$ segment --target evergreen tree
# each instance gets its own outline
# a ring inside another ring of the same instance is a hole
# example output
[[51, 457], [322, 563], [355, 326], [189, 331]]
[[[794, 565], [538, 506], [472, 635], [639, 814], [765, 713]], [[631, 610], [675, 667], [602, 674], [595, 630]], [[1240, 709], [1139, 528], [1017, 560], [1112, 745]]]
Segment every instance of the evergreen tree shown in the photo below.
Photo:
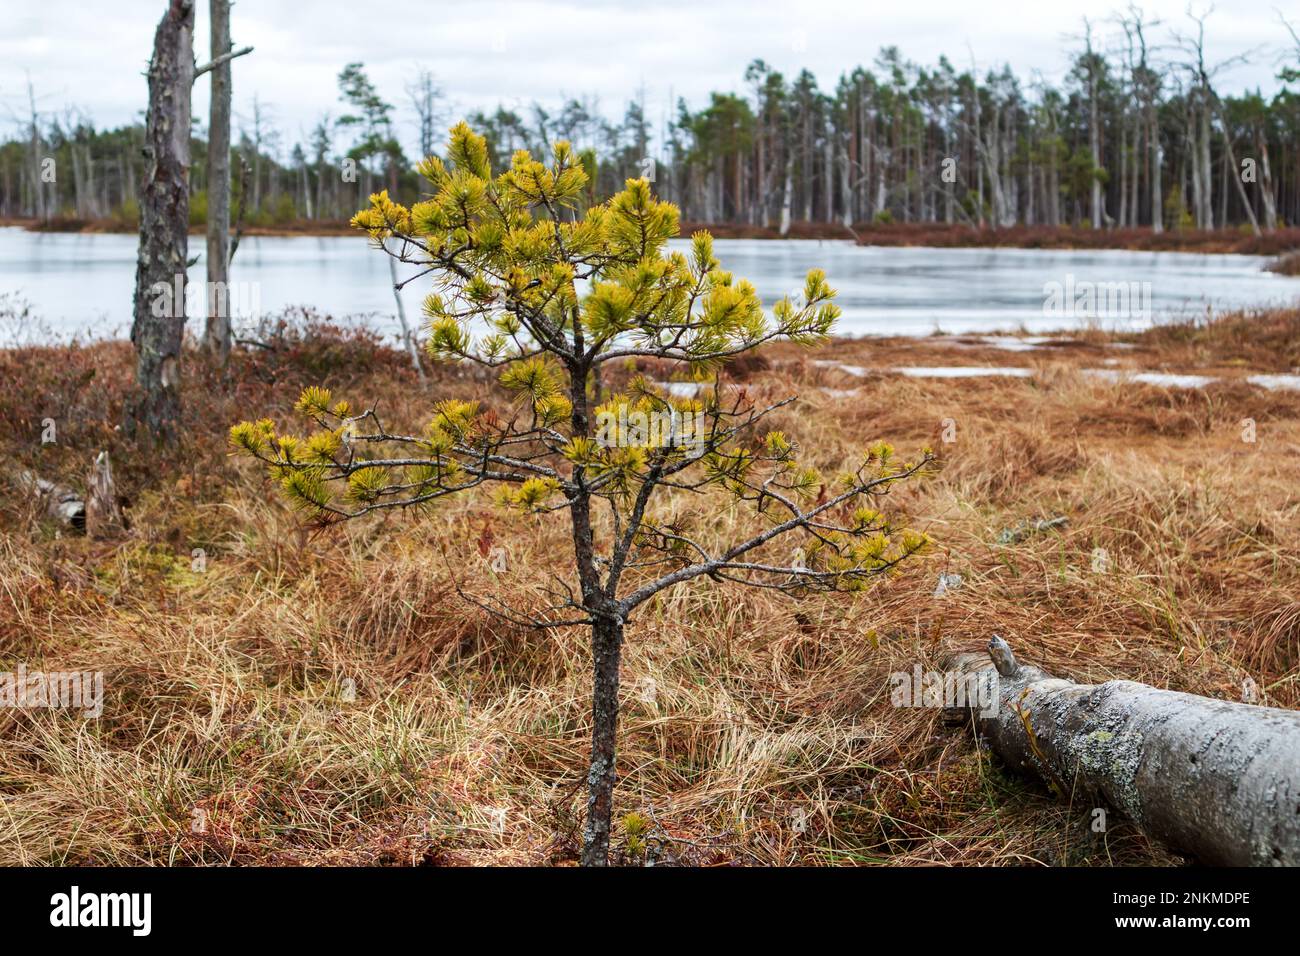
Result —
[[403, 158], [400, 146], [394, 137], [392, 127], [392, 106], [381, 97], [365, 72], [362, 63], [350, 63], [339, 73], [338, 80], [341, 99], [354, 110], [339, 117], [337, 126], [357, 129], [358, 139], [348, 153], [365, 171], [368, 193], [373, 171], [370, 164], [379, 155], [386, 159], [386, 171], [389, 188], [395, 191]]
[[[439, 360], [472, 363], [499, 372], [500, 398], [489, 406], [453, 399], [437, 402], [422, 435], [403, 435], [389, 428], [374, 409], [358, 411], [319, 388], [307, 388], [297, 406], [316, 431], [304, 437], [278, 432], [268, 420], [240, 423], [230, 432], [233, 444], [266, 463], [290, 499], [323, 523], [419, 506], [484, 485], [497, 485], [499, 504], [530, 515], [568, 514], [574, 563], [548, 608], [517, 608], [490, 596], [477, 603], [510, 621], [540, 628], [588, 626], [593, 663], [592, 742], [583, 863], [606, 864], [613, 804], [619, 672], [625, 625], [634, 611], [665, 589], [700, 577], [789, 591], [860, 589], [927, 545], [923, 535], [895, 527], [872, 505], [895, 483], [922, 472], [932, 459], [927, 451], [914, 463], [896, 462], [890, 445], [877, 441], [841, 474], [825, 477], [801, 461], [799, 446], [779, 430], [759, 431], [791, 398], [766, 404], [722, 386], [722, 363], [775, 339], [807, 344], [824, 341], [839, 313], [823, 272], [810, 270], [800, 299], [783, 298], [767, 317], [751, 284], [722, 270], [707, 232], [694, 234], [689, 252], [668, 252], [664, 244], [678, 233], [678, 209], [654, 198], [646, 179], [631, 179], [614, 198], [576, 214], [588, 177], [568, 141], [556, 142], [549, 167], [518, 151], [508, 169], [493, 177], [486, 140], [462, 123], [451, 131], [448, 165], [431, 156], [418, 169], [437, 193], [407, 209], [380, 191], [353, 221], [381, 250], [436, 273], [436, 287], [423, 304], [430, 323], [429, 350]], [[694, 398], [678, 398], [639, 376], [617, 395], [602, 387], [601, 368], [644, 359], [675, 363], [700, 383]], [[702, 506], [715, 495], [731, 497], [742, 517], [735, 542], [710, 549], [691, 530]], [[798, 548], [778, 542], [785, 535], [797, 536]]]

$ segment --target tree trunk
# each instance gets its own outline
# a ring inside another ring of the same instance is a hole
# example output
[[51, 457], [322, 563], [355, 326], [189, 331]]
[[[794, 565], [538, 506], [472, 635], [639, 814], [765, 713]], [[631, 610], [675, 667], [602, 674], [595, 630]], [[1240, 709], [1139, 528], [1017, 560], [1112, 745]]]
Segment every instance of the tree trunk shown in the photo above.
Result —
[[83, 150], [83, 164], [85, 172], [89, 214], [93, 217], [99, 217], [103, 215], [105, 210], [100, 201], [96, 186], [94, 160], [91, 143], [87, 142]]
[[1089, 146], [1091, 162], [1090, 216], [1092, 229], [1099, 230], [1106, 224], [1102, 221], [1105, 217], [1101, 185], [1098, 174], [1101, 169], [1100, 140], [1100, 126], [1096, 84], [1094, 75], [1095, 65], [1089, 65]]
[[149, 101], [146, 124], [146, 174], [140, 202], [140, 234], [131, 338], [137, 355], [137, 390], [126, 425], [130, 433], [164, 443], [174, 443], [178, 437], [181, 346], [185, 319], [185, 286], [188, 236], [191, 94], [194, 68], [192, 39], [194, 18], [193, 0], [172, 0], [156, 31], [153, 55], [148, 72]]
[[1149, 129], [1151, 212], [1153, 233], [1163, 233], [1163, 207], [1162, 166], [1163, 158], [1158, 125], [1153, 107], [1149, 107]]
[[261, 211], [261, 194], [262, 178], [260, 174], [261, 167], [260, 163], [262, 140], [261, 110], [259, 97], [255, 94], [253, 100], [252, 177], [252, 208], [255, 215]]
[[42, 142], [38, 115], [36, 109], [34, 91], [29, 78], [27, 85], [31, 112], [30, 131], [30, 148], [32, 168], [32, 180], [35, 215], [41, 220], [48, 221], [51, 213], [46, 204], [44, 182], [42, 175], [43, 168]]
[[1118, 213], [1118, 227], [1122, 229], [1128, 225], [1128, 165], [1127, 161], [1128, 143], [1128, 135], [1127, 126], [1121, 122], [1120, 144], [1118, 153], [1120, 172]]
[[826, 141], [823, 148], [823, 196], [824, 222], [829, 223], [834, 222], [834, 190], [832, 185], [834, 180], [834, 144], [832, 138], [833, 129], [828, 127], [826, 134]]
[[1267, 139], [1257, 125], [1255, 135], [1262, 176], [1261, 181], [1261, 197], [1263, 201], [1265, 214], [1265, 228], [1270, 232], [1277, 231], [1278, 221], [1273, 179], [1270, 164]]
[[593, 717], [591, 761], [588, 777], [589, 794], [582, 860], [584, 866], [607, 866], [611, 826], [613, 792], [617, 778], [615, 762], [620, 662], [623, 633], [622, 623], [599, 617], [592, 627], [593, 683]]
[[1129, 208], [1129, 222], [1131, 226], [1136, 227], [1141, 225], [1140, 202], [1141, 153], [1140, 147], [1141, 130], [1139, 121], [1135, 117], [1132, 127], [1132, 148], [1130, 152], [1130, 164], [1129, 183], [1130, 187]]
[[788, 152], [786, 158], [779, 228], [779, 236], [784, 237], [788, 234], [791, 224], [793, 181], [793, 159], [792, 154]]
[[[1238, 165], [1232, 143], [1231, 135], [1227, 122], [1226, 116], [1220, 109], [1220, 120], [1223, 125], [1223, 136], [1226, 155], [1225, 171], [1234, 181], [1244, 210], [1252, 228], [1253, 235], [1257, 237], [1261, 235], [1260, 227], [1249, 196], [1246, 192], [1242, 178], [1242, 170]], [[1225, 188], [1224, 193], [1225, 207], [1227, 192]], [[1225, 214], [1223, 221], [1226, 226], [1227, 219]]]
[[312, 200], [312, 195], [306, 163], [305, 159], [299, 167], [300, 189], [302, 197], [302, 208], [305, 212], [305, 218], [311, 220], [315, 218]]
[[[232, 80], [232, 63], [227, 61], [213, 68], [211, 78], [211, 95], [207, 163], [207, 181], [206, 266], [208, 289], [204, 346], [223, 367], [228, 363], [232, 337], [229, 293], [229, 241], [231, 170], [230, 163]], [[210, 0], [211, 38], [211, 57], [213, 61], [233, 49], [230, 34], [230, 0]]]
[[1197, 121], [1197, 137], [1198, 167], [1200, 171], [1201, 179], [1199, 198], [1201, 206], [1199, 228], [1209, 230], [1214, 228], [1214, 222], [1212, 197], [1212, 170], [1209, 113], [1210, 109], [1210, 94], [1207, 83], [1203, 81], [1199, 115]]
[[1093, 686], [1055, 678], [1033, 666], [1018, 664], [1006, 643], [995, 637], [987, 654], [958, 654], [951, 663], [959, 673], [995, 681], [996, 696], [985, 696], [971, 711], [977, 730], [1011, 768], [1041, 777], [1061, 797], [1078, 805], [1081, 799], [1099, 799], [1134, 820], [1144, 831], [1181, 852], [1213, 865], [1300, 865], [1300, 712], [1217, 700], [1117, 679]]
[[396, 264], [396, 256], [390, 252], [387, 256], [397, 313], [404, 345], [419, 379], [422, 384], [426, 382], [426, 378], [415, 342], [408, 323], [402, 298]]
[[74, 138], [69, 144], [69, 152], [72, 163], [73, 179], [73, 194], [74, 214], [79, 218], [87, 215], [87, 208], [84, 179], [82, 169], [80, 143]]
[[326, 219], [326, 196], [325, 189], [327, 169], [323, 152], [318, 159], [317, 166], [316, 199], [315, 210], [317, 217]]

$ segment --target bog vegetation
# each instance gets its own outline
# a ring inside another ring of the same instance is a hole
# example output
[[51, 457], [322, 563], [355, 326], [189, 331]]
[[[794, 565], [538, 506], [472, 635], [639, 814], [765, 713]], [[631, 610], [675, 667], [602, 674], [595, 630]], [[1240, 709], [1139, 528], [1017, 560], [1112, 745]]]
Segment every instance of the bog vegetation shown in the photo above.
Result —
[[[1116, 816], [1097, 834], [1090, 811], [1007, 774], [936, 709], [891, 707], [891, 673], [938, 669], [951, 648], [981, 648], [990, 630], [1005, 634], [1024, 658], [1081, 681], [1122, 677], [1237, 701], [1250, 677], [1263, 704], [1298, 706], [1300, 530], [1294, 491], [1300, 396], [1245, 384], [1248, 370], [1283, 374], [1299, 363], [1300, 315], [1282, 310], [1155, 330], [1115, 347], [1101, 334], [1035, 352], [1007, 353], [949, 340], [836, 342], [812, 350], [777, 343], [722, 368], [722, 381], [761, 402], [798, 395], [766, 424], [804, 441], [806, 463], [830, 475], [859, 461], [863, 434], [887, 434], [908, 449], [932, 443], [941, 457], [934, 477], [896, 486], [890, 513], [941, 545], [906, 572], [861, 593], [781, 594], [701, 577], [661, 593], [628, 622], [611, 858], [615, 862], [758, 864], [934, 863], [1151, 864], [1170, 860]], [[579, 629], [538, 630], [497, 618], [456, 593], [544, 608], [559, 556], [573, 553], [566, 520], [506, 514], [483, 495], [452, 495], [427, 514], [346, 522], [321, 534], [283, 501], [265, 467], [229, 452], [226, 424], [258, 408], [285, 434], [303, 421], [294, 406], [308, 385], [369, 398], [394, 430], [418, 436], [435, 402], [455, 398], [504, 409], [511, 399], [488, 370], [437, 364], [423, 390], [405, 355], [364, 335], [294, 318], [281, 334], [233, 353], [228, 377], [197, 360], [184, 382], [182, 444], [142, 460], [115, 426], [132, 389], [133, 359], [128, 342], [0, 350], [0, 438], [7, 461], [75, 486], [100, 448], [111, 452], [130, 527], [121, 539], [94, 540], [59, 529], [15, 482], [0, 481], [0, 669], [104, 670], [106, 710], [98, 722], [57, 710], [0, 711], [0, 860], [7, 863], [568, 864], [580, 859], [591, 732], [591, 639]], [[855, 378], [837, 365], [1026, 364], [1031, 379]], [[1081, 376], [1102, 354], [1139, 367], [1219, 376], [1207, 389], [1166, 389]], [[721, 506], [695, 516], [689, 528], [706, 548], [718, 548], [744, 531], [743, 510]], [[626, 393], [638, 375], [663, 382], [672, 372], [658, 359], [635, 359], [635, 369], [611, 362], [603, 387]], [[1069, 519], [1045, 532], [1003, 534], [1061, 514]], [[962, 586], [935, 598], [939, 572], [963, 575]], [[40, 445], [43, 417], [58, 419], [57, 442]], [[955, 442], [941, 441], [942, 420], [956, 422]], [[1242, 440], [1245, 418], [1257, 422], [1255, 443]]]

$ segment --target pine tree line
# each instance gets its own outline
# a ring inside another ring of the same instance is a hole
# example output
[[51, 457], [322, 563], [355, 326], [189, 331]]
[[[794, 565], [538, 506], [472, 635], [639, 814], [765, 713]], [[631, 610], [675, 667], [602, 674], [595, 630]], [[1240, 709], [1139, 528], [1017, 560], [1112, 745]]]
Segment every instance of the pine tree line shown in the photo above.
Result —
[[[744, 71], [744, 93], [714, 93], [694, 111], [683, 99], [657, 131], [642, 96], [627, 105], [621, 120], [608, 120], [591, 97], [570, 99], [555, 110], [535, 102], [526, 112], [502, 107], [470, 116], [470, 125], [486, 134], [495, 168], [504, 168], [517, 148], [548, 156], [555, 141], [568, 140], [580, 151], [590, 179], [589, 201], [598, 201], [621, 189], [625, 179], [649, 175], [659, 194], [679, 204], [686, 221], [776, 227], [783, 233], [796, 221], [853, 225], [874, 222], [955, 223], [975, 226], [1052, 225], [1207, 229], [1238, 225], [1260, 231], [1300, 222], [1300, 96], [1286, 85], [1300, 79], [1300, 67], [1283, 66], [1278, 92], [1220, 95], [1215, 83], [1243, 59], [1206, 63], [1204, 18], [1153, 37], [1157, 26], [1132, 9], [1101, 29], [1086, 20], [1061, 85], [1020, 78], [1008, 67], [981, 75], [973, 68], [960, 71], [944, 56], [933, 66], [916, 65], [891, 46], [823, 91], [809, 69], [790, 79], [758, 59]], [[234, 205], [252, 225], [347, 218], [376, 188], [410, 201], [425, 188], [395, 135], [397, 108], [382, 97], [358, 62], [339, 73], [340, 113], [322, 117], [303, 141], [287, 147], [259, 98], [254, 98], [232, 153]], [[138, 125], [100, 132], [79, 113], [43, 119], [33, 110], [20, 136], [0, 145], [0, 216], [132, 219], [143, 132]], [[432, 73], [422, 69], [408, 86], [402, 112], [415, 120], [420, 154], [436, 154], [449, 110]], [[192, 169], [192, 219], [203, 220], [206, 183], [201, 165]], [[1290, 61], [1300, 64], [1300, 40]]]

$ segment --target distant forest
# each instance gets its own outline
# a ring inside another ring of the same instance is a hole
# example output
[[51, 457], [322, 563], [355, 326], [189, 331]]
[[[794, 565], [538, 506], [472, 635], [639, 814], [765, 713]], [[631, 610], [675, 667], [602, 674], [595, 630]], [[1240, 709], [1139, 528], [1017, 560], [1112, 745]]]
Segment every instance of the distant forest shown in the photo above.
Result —
[[[567, 139], [582, 151], [591, 177], [590, 202], [609, 196], [629, 177], [651, 175], [659, 194], [679, 204], [687, 221], [789, 228], [792, 222], [840, 223], [902, 222], [1182, 229], [1240, 226], [1260, 232], [1300, 222], [1300, 94], [1287, 87], [1300, 81], [1300, 42], [1293, 27], [1278, 21], [1288, 54], [1262, 50], [1253, 57], [1278, 59], [1280, 90], [1220, 96], [1215, 85], [1246, 57], [1211, 64], [1204, 53], [1207, 21], [1190, 17], [1181, 25], [1154, 24], [1132, 9], [1101, 26], [1084, 21], [1061, 86], [1017, 76], [1009, 67], [980, 76], [972, 69], [959, 71], [946, 57], [930, 68], [910, 62], [894, 46], [883, 49], [871, 65], [841, 76], [833, 90], [822, 90], [810, 70], [788, 78], [757, 59], [744, 72], [745, 93], [716, 93], [698, 110], [680, 100], [671, 119], [654, 128], [642, 99], [628, 104], [620, 121], [609, 121], [589, 97], [573, 99], [558, 108], [499, 109], [467, 117], [488, 139], [499, 170], [518, 148], [546, 154], [554, 142]], [[290, 144], [255, 96], [232, 150], [234, 207], [250, 225], [347, 218], [379, 187], [408, 202], [421, 190], [414, 162], [397, 141], [396, 122], [415, 120], [420, 153], [437, 153], [451, 113], [432, 72], [419, 70], [395, 104], [370, 82], [362, 64], [348, 64], [339, 75], [340, 111], [320, 118], [304, 142]], [[0, 217], [135, 222], [143, 126], [100, 131], [82, 112], [41, 113], [31, 90], [30, 111], [15, 137], [0, 145]], [[195, 128], [191, 217], [202, 223], [206, 207], [203, 130]]]

